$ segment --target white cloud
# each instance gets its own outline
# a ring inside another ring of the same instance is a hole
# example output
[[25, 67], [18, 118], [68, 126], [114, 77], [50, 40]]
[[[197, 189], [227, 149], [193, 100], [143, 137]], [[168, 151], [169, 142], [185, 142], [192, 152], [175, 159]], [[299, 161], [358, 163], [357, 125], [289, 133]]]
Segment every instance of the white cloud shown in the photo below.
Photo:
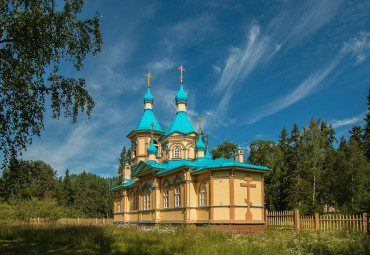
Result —
[[165, 36], [164, 43], [168, 46], [168, 50], [171, 51], [174, 46], [179, 47], [183, 45], [190, 46], [204, 41], [215, 29], [213, 25], [214, 24], [214, 20], [213, 16], [207, 13], [203, 13], [195, 17], [188, 18], [168, 27], [166, 27], [165, 32]]
[[[232, 98], [234, 93], [238, 93], [240, 87], [246, 85], [245, 80], [256, 70], [267, 63], [280, 51], [289, 44], [293, 46], [307, 37], [313, 34], [332, 19], [337, 13], [337, 11], [342, 1], [336, 1], [320, 0], [304, 4], [288, 3], [285, 9], [270, 22], [264, 32], [259, 22], [255, 22], [249, 27], [246, 42], [242, 47], [232, 47], [229, 56], [227, 57], [218, 82], [213, 90], [213, 94], [222, 94], [222, 98], [218, 100], [215, 112], [219, 114], [218, 118], [225, 118]], [[326, 76], [334, 67], [330, 64], [327, 68], [311, 76], [295, 91], [288, 97], [288, 101], [280, 104], [282, 109], [302, 98]], [[211, 121], [217, 122], [217, 118]]]
[[213, 70], [217, 73], [220, 73], [221, 72], [221, 68], [218, 66], [214, 64], [212, 66]]
[[332, 122], [332, 126], [334, 129], [339, 128], [343, 126], [352, 125], [362, 122], [366, 116], [367, 111], [363, 112], [350, 118], [348, 118], [340, 120], [334, 120], [330, 122]]
[[313, 91], [331, 72], [338, 64], [341, 57], [339, 56], [328, 65], [316, 72], [312, 74], [308, 77], [291, 93], [276, 100], [271, 103], [266, 105], [261, 108], [256, 110], [254, 114], [249, 118], [247, 120], [246, 124], [252, 124], [264, 118], [282, 110], [283, 109], [301, 100], [306, 97], [313, 92]]
[[368, 56], [369, 56], [370, 52], [370, 32], [360, 32], [360, 33], [357, 37], [352, 38], [346, 43], [342, 49], [343, 54], [344, 53], [349, 53], [353, 57], [356, 59], [355, 64], [359, 64], [365, 61]]
[[165, 72], [170, 69], [174, 68], [175, 64], [172, 60], [171, 62], [168, 58], [166, 58], [162, 60], [148, 65], [148, 68], [154, 73], [158, 75]]

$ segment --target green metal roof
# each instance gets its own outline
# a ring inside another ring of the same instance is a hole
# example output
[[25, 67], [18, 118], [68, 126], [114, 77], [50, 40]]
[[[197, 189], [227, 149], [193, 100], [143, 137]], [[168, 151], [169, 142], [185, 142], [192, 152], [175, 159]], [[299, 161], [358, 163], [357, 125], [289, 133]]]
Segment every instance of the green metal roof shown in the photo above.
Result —
[[187, 116], [187, 113], [184, 111], [178, 111], [174, 119], [165, 134], [167, 136], [176, 131], [181, 133], [183, 134], [187, 134], [195, 131]]
[[164, 132], [160, 126], [160, 125], [155, 117], [153, 112], [152, 109], [145, 109], [143, 114], [139, 122], [134, 130], [134, 131], [143, 130], [151, 130], [151, 126], [150, 128], [151, 123], [155, 124], [153, 130], [155, 131]]
[[212, 158], [209, 152], [208, 148], [207, 147], [204, 158], [208, 159], [212, 159]]
[[144, 97], [144, 99], [143, 97], [144, 102], [152, 102], [153, 104], [154, 99], [150, 92], [150, 90], [148, 87], [147, 92]]
[[200, 149], [205, 150], [206, 148], [206, 147], [203, 141], [202, 140], [202, 136], [200, 133], [198, 140], [198, 141], [195, 146], [195, 150], [199, 150]]
[[[145, 172], [149, 170], [155, 170], [156, 176], [173, 170], [182, 167], [187, 167], [191, 168], [191, 173], [203, 170], [212, 168], [213, 169], [217, 168], [230, 167], [237, 167], [253, 169], [264, 171], [271, 171], [273, 170], [266, 167], [253, 165], [236, 161], [231, 159], [220, 158], [213, 160], [207, 157], [203, 158], [198, 158], [194, 160], [171, 160], [161, 163], [154, 161], [140, 161], [134, 168], [131, 176], [135, 176], [140, 173]], [[135, 184], [137, 181], [133, 182], [129, 182], [118, 186], [110, 190], [116, 189], [120, 187], [126, 187]]]
[[149, 154], [152, 153], [156, 154], [157, 152], [157, 148], [154, 146], [153, 139], [151, 139], [150, 144], [147, 150], [148, 155]]
[[180, 90], [179, 91], [175, 97], [175, 101], [176, 103], [181, 102], [186, 102], [187, 104], [188, 97], [184, 90], [183, 91], [183, 86], [181, 83], [180, 88]]

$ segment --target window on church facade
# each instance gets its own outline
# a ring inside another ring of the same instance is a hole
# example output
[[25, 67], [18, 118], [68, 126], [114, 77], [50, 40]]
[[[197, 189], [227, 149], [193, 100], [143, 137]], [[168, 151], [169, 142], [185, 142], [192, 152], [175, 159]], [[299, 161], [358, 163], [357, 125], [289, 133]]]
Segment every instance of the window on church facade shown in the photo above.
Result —
[[206, 188], [204, 184], [200, 186], [200, 192], [199, 195], [200, 193], [199, 197], [200, 201], [200, 206], [206, 206]]
[[181, 205], [181, 187], [176, 187], [175, 192], [175, 207], [180, 207]]
[[131, 196], [130, 201], [130, 211], [133, 211], [134, 209], [134, 198], [135, 197]]
[[166, 190], [164, 192], [164, 208], [168, 208], [169, 206], [169, 192], [170, 191]]
[[117, 212], [121, 212], [121, 205], [120, 201], [118, 201], [117, 206]]
[[144, 210], [149, 210], [150, 208], [150, 193], [149, 189], [144, 193], [143, 206]]
[[174, 158], [180, 158], [180, 147], [177, 147], [177, 145], [174, 149]]
[[136, 195], [136, 197], [135, 208], [133, 209], [138, 210], [139, 210], [139, 195]]

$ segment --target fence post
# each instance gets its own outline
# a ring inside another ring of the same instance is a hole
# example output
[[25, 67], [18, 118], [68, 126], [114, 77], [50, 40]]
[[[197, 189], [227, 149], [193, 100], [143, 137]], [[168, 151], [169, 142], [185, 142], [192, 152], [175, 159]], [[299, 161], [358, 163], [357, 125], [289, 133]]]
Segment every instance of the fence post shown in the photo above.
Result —
[[77, 219], [77, 224], [79, 224], [80, 223], [79, 216]]
[[319, 217], [319, 213], [315, 213], [315, 230], [318, 231], [319, 229], [319, 223], [320, 225], [319, 220], [320, 222]]
[[104, 218], [102, 220], [104, 226], [105, 222], [105, 219]]
[[300, 216], [299, 211], [298, 209], [294, 211], [294, 219], [295, 229], [296, 231], [300, 231]]
[[367, 223], [368, 225], [367, 218], [367, 213], [363, 213], [363, 230], [365, 234], [367, 231]]
[[264, 214], [265, 212], [264, 216], [264, 220], [267, 228], [267, 220], [268, 214], [268, 210], [265, 210]]
[[96, 225], [98, 225], [98, 219], [96, 217]]

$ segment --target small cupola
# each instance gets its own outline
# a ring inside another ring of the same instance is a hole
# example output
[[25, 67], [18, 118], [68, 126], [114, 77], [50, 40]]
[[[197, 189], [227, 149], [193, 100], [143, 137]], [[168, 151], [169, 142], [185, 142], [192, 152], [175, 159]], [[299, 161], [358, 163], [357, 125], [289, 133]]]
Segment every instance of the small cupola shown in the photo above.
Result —
[[175, 95], [175, 100], [177, 107], [177, 112], [182, 111], [186, 111], [186, 108], [188, 97], [184, 90], [183, 89], [183, 77], [182, 73], [186, 70], [181, 65], [178, 69], [180, 70], [180, 89], [176, 96]]
[[202, 136], [200, 133], [198, 140], [198, 141], [195, 146], [195, 147], [197, 158], [204, 158], [205, 154], [206, 147], [203, 141], [202, 140]]
[[148, 79], [147, 92], [144, 97], [143, 99], [144, 103], [145, 109], [152, 109], [154, 99], [150, 92], [150, 80], [151, 76], [149, 72], [148, 73], [146, 76], [148, 77]]
[[153, 139], [151, 139], [150, 144], [147, 150], [148, 156], [149, 154], [149, 161], [155, 161], [156, 159], [157, 149], [154, 145]]
[[205, 152], [205, 154], [204, 158], [208, 159], [212, 159], [212, 158], [209, 152], [208, 147]]
[[183, 91], [183, 86], [181, 83], [180, 88], [180, 90], [179, 91], [175, 97], [175, 100], [176, 104], [181, 103], [179, 102], [187, 103], [188, 97], [184, 90]]
[[242, 149], [239, 145], [237, 148], [237, 152], [235, 156], [235, 161], [237, 161], [243, 163], [244, 163], [244, 149]]

